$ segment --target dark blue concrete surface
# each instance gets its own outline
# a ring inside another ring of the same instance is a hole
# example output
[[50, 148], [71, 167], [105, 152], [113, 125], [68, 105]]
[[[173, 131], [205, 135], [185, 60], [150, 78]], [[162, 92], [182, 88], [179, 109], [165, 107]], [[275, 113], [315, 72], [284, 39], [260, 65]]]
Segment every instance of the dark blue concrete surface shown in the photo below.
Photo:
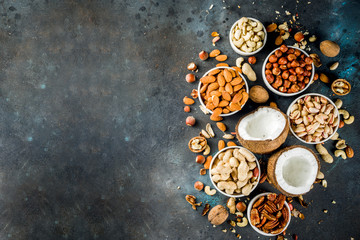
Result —
[[[356, 1], [299, 1], [216, 1], [0, 1], [0, 239], [235, 239], [234, 234], [220, 231], [227, 226], [213, 228], [199, 212], [194, 212], [184, 198], [185, 194], [194, 194], [203, 202], [207, 201], [212, 205], [225, 204], [226, 198], [217, 194], [211, 198], [192, 189], [196, 179], [211, 185], [208, 175], [199, 177], [199, 168], [187, 146], [188, 140], [199, 132], [210, 121], [199, 109], [198, 101], [192, 108], [192, 113], [199, 121], [193, 129], [185, 126], [182, 98], [197, 86], [185, 83], [186, 65], [192, 60], [200, 64], [199, 77], [216, 64], [213, 60], [200, 63], [197, 56], [199, 51], [212, 49], [210, 33], [217, 30], [223, 37], [216, 46], [229, 55], [229, 63], [234, 66], [237, 56], [231, 49], [227, 37], [231, 25], [242, 16], [251, 16], [259, 19], [266, 25], [273, 21], [281, 22], [290, 18], [283, 11], [298, 12], [302, 27], [318, 37], [318, 41], [311, 45], [314, 53], [319, 53], [319, 41], [327, 39], [337, 41], [341, 47], [341, 54], [332, 60], [321, 55], [324, 65], [319, 69], [334, 78], [346, 78], [352, 85], [353, 91], [343, 98], [345, 108], [356, 117], [355, 123], [340, 130], [340, 135], [355, 149], [355, 158], [346, 160], [336, 159], [333, 164], [322, 163], [322, 169], [328, 182], [328, 189], [317, 185], [303, 198], [312, 204], [305, 210], [297, 202], [294, 206], [305, 214], [305, 220], [293, 219], [288, 229], [288, 235], [295, 233], [302, 239], [358, 239], [360, 234], [359, 140], [359, 28], [360, 4]], [[258, 61], [254, 68], [258, 76], [257, 84], [264, 85], [260, 76], [261, 63], [274, 47], [275, 35], [270, 35], [266, 47], [256, 56]], [[223, 121], [233, 130], [239, 117], [259, 106], [249, 101], [243, 111]], [[336, 100], [329, 87], [317, 80], [306, 92], [319, 92]], [[269, 239], [259, 236], [248, 226], [242, 229], [237, 228], [243, 239]], [[281, 110], [286, 111], [288, 104], [295, 98], [281, 98], [270, 93], [271, 99], [277, 102]], [[332, 61], [340, 61], [340, 67], [331, 74], [327, 67]], [[290, 135], [284, 146], [301, 143]], [[269, 184], [263, 184], [251, 197], [261, 190], [274, 190]], [[324, 145], [333, 152], [335, 143], [329, 142]], [[214, 139], [210, 144], [215, 155], [216, 143]], [[275, 11], [280, 11], [282, 16], [277, 20]], [[322, 213], [324, 208], [330, 211], [326, 214]], [[258, 156], [265, 160], [269, 156]], [[212, 3], [213, 8], [207, 12]]]

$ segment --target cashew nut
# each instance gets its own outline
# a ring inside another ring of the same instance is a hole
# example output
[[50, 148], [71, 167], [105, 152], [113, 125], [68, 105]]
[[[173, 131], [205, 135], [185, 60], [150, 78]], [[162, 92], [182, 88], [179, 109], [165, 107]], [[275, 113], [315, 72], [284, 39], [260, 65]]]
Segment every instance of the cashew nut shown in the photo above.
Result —
[[236, 183], [231, 181], [227, 182], [225, 181], [221, 181], [217, 183], [217, 187], [221, 190], [225, 190], [225, 192], [229, 194], [233, 194], [234, 191], [237, 187]]
[[263, 25], [259, 22], [258, 21], [256, 22], [257, 26], [254, 28], [253, 29], [254, 32], [259, 32], [263, 29]]
[[261, 39], [259, 36], [255, 35], [252, 40], [255, 42], [259, 42]]
[[240, 51], [241, 50], [244, 52], [252, 52], [252, 48], [247, 47], [247, 46], [248, 45], [244, 44], [240, 47]]
[[212, 180], [216, 183], [221, 180], [221, 178], [219, 174], [216, 174], [212, 176]]
[[261, 47], [262, 47], [263, 44], [264, 43], [260, 41], [256, 43], [256, 47], [257, 49]]
[[337, 145], [335, 145], [337, 149], [345, 149], [347, 146], [345, 142], [345, 140], [341, 139], [335, 144]]
[[241, 188], [246, 185], [248, 181], [246, 180], [242, 181], [237, 181], [237, 187], [240, 188]]
[[245, 41], [244, 38], [241, 38], [237, 41], [233, 41], [234, 45], [239, 48], [243, 45]]
[[248, 22], [249, 19], [245, 17], [243, 17], [239, 20], [238, 24], [242, 25], [244, 23]]
[[354, 116], [350, 116], [349, 118], [344, 120], [344, 123], [348, 124], [352, 124], [354, 121]]
[[204, 150], [203, 155], [206, 155], [204, 156], [209, 155], [210, 151], [211, 150], [209, 145], [206, 145], [205, 149]]
[[343, 109], [341, 109], [338, 111], [340, 115], [343, 115], [344, 119], [348, 119], [350, 115], [349, 112]]
[[258, 23], [256, 22], [258, 21], [250, 21], [249, 23], [252, 27], [256, 27]]
[[339, 110], [341, 108], [343, 104], [342, 100], [338, 99], [337, 99], [335, 103], [335, 105]]
[[346, 159], [347, 158], [346, 153], [342, 150], [336, 150], [334, 153], [335, 156], [338, 157], [340, 156], [341, 157], [344, 159]]
[[240, 57], [236, 59], [236, 66], [240, 68], [241, 68], [242, 63], [244, 62], [244, 58], [242, 57]]
[[255, 48], [256, 47], [256, 43], [252, 41], [247, 41], [246, 44], [249, 48]]
[[245, 217], [243, 217], [241, 222], [237, 222], [237, 226], [242, 227], [243, 227], [247, 226], [248, 222], [247, 218]]
[[243, 36], [244, 40], [247, 41], [249, 40], [252, 35], [251, 32], [247, 32], [245, 36]]
[[204, 191], [206, 194], [212, 196], [216, 194], [216, 189], [214, 189], [210, 190], [210, 186], [205, 186]]
[[240, 30], [236, 30], [235, 34], [234, 35], [235, 39], [238, 39], [236, 40], [240, 39], [241, 31]]
[[235, 202], [235, 198], [232, 197], [228, 199], [227, 204], [228, 209], [229, 207], [229, 211], [231, 214], [235, 214], [236, 209]]
[[248, 32], [252, 30], [254, 28], [251, 26], [247, 26], [246, 28], [246, 32], [247, 30]]
[[263, 41], [265, 37], [265, 35], [264, 31], [259, 31], [261, 32], [257, 32], [257, 34]]

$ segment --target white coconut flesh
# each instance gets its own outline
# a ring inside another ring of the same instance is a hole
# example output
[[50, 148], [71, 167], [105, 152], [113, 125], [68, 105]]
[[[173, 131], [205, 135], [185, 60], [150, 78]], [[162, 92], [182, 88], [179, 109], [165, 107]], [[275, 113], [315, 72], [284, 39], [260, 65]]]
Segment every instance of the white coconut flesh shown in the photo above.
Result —
[[252, 113], [242, 119], [238, 126], [238, 132], [241, 137], [245, 140], [252, 140], [257, 141], [272, 140], [276, 139], [282, 132], [284, 129], [286, 124], [286, 120], [284, 116], [278, 111], [271, 108], [261, 108]]
[[308, 192], [316, 178], [318, 170], [318, 164], [316, 159], [313, 154], [309, 151], [303, 148], [293, 148], [281, 154], [278, 159], [275, 168], [275, 175], [278, 185], [285, 191], [291, 194], [302, 194]]

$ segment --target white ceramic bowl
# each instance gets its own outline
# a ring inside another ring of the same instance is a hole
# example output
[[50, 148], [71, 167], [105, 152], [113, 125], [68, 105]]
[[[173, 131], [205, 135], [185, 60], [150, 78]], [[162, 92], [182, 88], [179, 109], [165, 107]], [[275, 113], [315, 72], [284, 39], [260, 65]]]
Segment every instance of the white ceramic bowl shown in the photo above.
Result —
[[[291, 213], [290, 208], [287, 202], [285, 200], [284, 207], [288, 208], [287, 209], [289, 214], [289, 220], [285, 227], [284, 227], [283, 231], [278, 234], [276, 234], [266, 233], [262, 231], [258, 228], [256, 226], [252, 225], [250, 219], [249, 221], [250, 226], [258, 233], [265, 236], [276, 236], [280, 234], [285, 230], [286, 230], [290, 223], [291, 219]], [[249, 220], [250, 218], [250, 214], [252, 209], [253, 204], [261, 197], [264, 196], [266, 196], [271, 193], [269, 192], [265, 193], [263, 193], [256, 196], [249, 202], [247, 209], [247, 214]]]
[[[233, 44], [232, 39], [232, 30], [233, 30], [240, 19], [236, 21], [232, 26], [229, 33], [229, 41], [231, 46], [234, 51], [240, 55], [245, 56], [249, 56], [254, 55], [262, 50], [266, 43], [267, 39], [267, 32], [265, 27], [263, 23], [264, 38], [262, 47], [261, 47], [255, 51], [249, 53], [245, 52], [242, 51]], [[256, 19], [251, 17], [246, 17], [249, 19], [254, 20], [252, 21], [257, 21], [261, 23], [262, 22]]]
[[[265, 84], [269, 90], [278, 95], [282, 96], [286, 96], [286, 97], [290, 96], [294, 96], [299, 94], [303, 92], [308, 88], [309, 88], [314, 77], [315, 71], [315, 67], [313, 63], [312, 66], [312, 72], [309, 83], [301, 90], [295, 93], [283, 93], [273, 88], [266, 79], [265, 72], [266, 69], [266, 65], [268, 61], [270, 56], [275, 53], [275, 51], [280, 49], [280, 47], [279, 47], [275, 49], [267, 56], [267, 57], [264, 62], [262, 68], [262, 77]], [[309, 57], [309, 54], [308, 54], [303, 50], [299, 48], [292, 46], [286, 46], [289, 48], [298, 49], [308, 57]]]
[[214, 161], [220, 153], [226, 151], [227, 149], [231, 149], [240, 148], [238, 149], [244, 148], [254, 156], [256, 160], [257, 167], [259, 170], [258, 178], [256, 184], [257, 185], [254, 185], [251, 191], [252, 192], [257, 186], [260, 180], [261, 173], [259, 161], [253, 153], [247, 149], [243, 147], [237, 146], [229, 146], [231, 147], [227, 147], [216, 153], [211, 162], [209, 169], [209, 175], [211, 182], [217, 191], [218, 191], [222, 194], [228, 197], [233, 197], [237, 198], [246, 196], [245, 195], [241, 194], [228, 194], [225, 192], [219, 189], [212, 179], [211, 175], [211, 171]]
[[291, 107], [300, 99], [304, 97], [309, 95], [313, 97], [313, 96], [317, 96], [322, 97], [328, 100], [329, 103], [333, 105], [336, 112], [335, 112], [338, 119], [337, 125], [335, 129], [334, 130], [333, 134], [319, 142], [307, 142], [296, 135], [291, 126], [291, 124], [290, 117], [289, 120], [289, 125], [291, 133], [299, 140], [304, 143], [309, 144], [316, 144], [323, 143], [330, 139], [337, 131], [339, 126], [340, 118], [338, 110], [336, 106], [333, 102], [332, 100], [331, 100], [327, 97], [321, 94], [317, 93], [309, 93], [301, 96], [300, 96], [293, 101], [289, 106], [286, 113], [288, 117], [290, 116]]
[[[200, 90], [203, 82], [199, 81], [198, 90], [199, 95], [198, 98], [200, 102], [201, 105], [205, 108], [212, 114], [213, 112], [209, 109], [206, 108], [206, 106], [203, 101], [200, 95]], [[205, 73], [202, 77], [204, 77], [213, 70], [218, 69], [231, 69], [235, 71], [237, 71], [234, 68], [222, 66], [220, 67], [216, 67], [211, 69]], [[240, 73], [239, 74], [241, 78], [242, 78], [245, 83], [245, 89], [248, 94], [249, 94], [249, 89], [248, 84], [244, 76]], [[230, 116], [238, 112], [240, 110], [232, 112], [225, 114], [220, 114], [221, 118], [222, 117]], [[243, 107], [246, 103], [245, 101], [245, 104], [240, 107], [244, 108]]]

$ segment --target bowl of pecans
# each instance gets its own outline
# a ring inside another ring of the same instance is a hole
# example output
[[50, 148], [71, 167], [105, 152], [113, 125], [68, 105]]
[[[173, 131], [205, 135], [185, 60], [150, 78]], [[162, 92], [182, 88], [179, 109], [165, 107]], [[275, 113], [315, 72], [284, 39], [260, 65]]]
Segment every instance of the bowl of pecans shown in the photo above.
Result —
[[223, 67], [216, 67], [206, 72], [200, 80], [198, 87], [199, 99], [200, 103], [211, 115], [210, 119], [214, 121], [221, 121], [224, 117], [232, 115], [241, 110], [247, 101], [249, 96], [249, 90], [247, 82], [242, 74], [234, 68], [222, 66]]
[[262, 69], [262, 75], [264, 83], [269, 89], [271, 91], [281, 96], [293, 96], [304, 92], [311, 84], [314, 78], [315, 70], [312, 58], [303, 50], [299, 48], [291, 46], [281, 45], [280, 47], [272, 51], [265, 60]]
[[250, 220], [249, 222], [251, 227], [257, 232], [262, 235], [267, 236], [275, 236], [285, 231], [290, 223], [291, 217], [291, 213], [290, 208], [286, 200], [285, 195], [281, 194], [271, 193], [267, 192], [258, 195], [251, 200], [248, 205], [247, 211], [247, 215]]

